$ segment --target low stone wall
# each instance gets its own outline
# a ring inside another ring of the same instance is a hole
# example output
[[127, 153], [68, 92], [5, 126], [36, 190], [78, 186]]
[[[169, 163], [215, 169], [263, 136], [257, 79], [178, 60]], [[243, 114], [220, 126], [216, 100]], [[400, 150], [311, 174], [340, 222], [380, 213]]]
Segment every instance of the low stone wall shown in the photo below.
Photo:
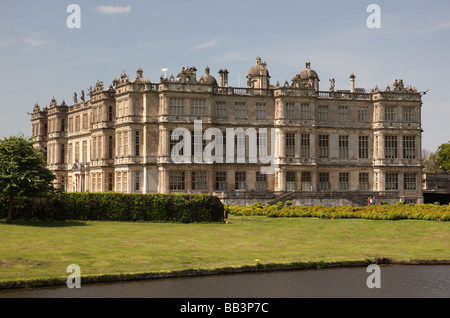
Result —
[[[348, 199], [344, 198], [339, 198], [308, 197], [304, 198], [286, 198], [293, 203], [293, 205], [304, 206], [313, 206], [318, 205], [327, 207], [336, 206], [364, 206], [367, 202], [367, 198], [360, 198], [357, 203]], [[260, 203], [263, 205], [270, 204], [274, 204], [273, 199], [269, 199], [231, 198], [221, 200], [224, 205], [251, 205], [255, 203]], [[397, 198], [393, 198], [381, 197], [376, 199], [376, 203], [380, 204], [385, 201], [388, 204], [395, 204], [400, 200]]]

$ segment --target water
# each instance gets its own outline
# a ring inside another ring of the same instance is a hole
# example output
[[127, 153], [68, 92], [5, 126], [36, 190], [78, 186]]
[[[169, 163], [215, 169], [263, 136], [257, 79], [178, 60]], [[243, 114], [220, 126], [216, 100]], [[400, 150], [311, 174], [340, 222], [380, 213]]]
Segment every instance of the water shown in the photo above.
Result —
[[419, 265], [397, 266], [387, 265], [381, 267], [381, 289], [371, 289], [367, 287], [367, 279], [373, 272], [367, 273], [366, 267], [297, 271], [264, 272], [260, 273], [218, 275], [198, 277], [161, 279], [131, 282], [83, 285], [81, 280], [81, 289], [70, 289], [65, 286], [34, 289], [0, 290], [0, 297], [31, 298], [89, 298], [93, 297], [112, 298], [320, 298], [361, 298], [450, 298], [450, 265]]

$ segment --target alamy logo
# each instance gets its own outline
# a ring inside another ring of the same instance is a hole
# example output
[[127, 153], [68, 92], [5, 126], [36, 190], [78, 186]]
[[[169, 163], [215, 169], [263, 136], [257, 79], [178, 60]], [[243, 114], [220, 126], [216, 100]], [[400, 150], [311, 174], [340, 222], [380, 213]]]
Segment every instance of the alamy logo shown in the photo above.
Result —
[[67, 286], [71, 289], [76, 288], [81, 288], [81, 271], [79, 266], [75, 264], [72, 264], [68, 266], [66, 270], [68, 273], [72, 273], [73, 274], [69, 275], [66, 281]]
[[366, 23], [367, 27], [371, 29], [376, 28], [381, 28], [381, 9], [379, 5], [375, 4], [371, 4], [366, 8], [367, 13], [371, 13], [367, 19]]
[[[219, 128], [208, 128], [203, 132], [201, 120], [194, 121], [194, 136], [189, 129], [180, 127], [173, 130], [170, 137], [172, 142], [178, 142], [172, 147], [170, 156], [173, 163], [178, 164], [203, 163], [249, 163], [267, 165], [261, 167], [261, 174], [274, 174], [276, 166], [278, 168], [278, 150], [279, 128], [273, 129], [259, 128], [258, 131], [254, 128], [226, 128], [225, 135]], [[203, 148], [204, 142], [208, 144]], [[224, 152], [224, 143], [226, 151]]]
[[75, 4], [69, 4], [71, 5], [67, 6], [66, 12], [71, 14], [67, 17], [66, 24], [69, 29], [80, 28], [81, 28], [81, 9], [79, 5]]
[[372, 264], [367, 267], [366, 273], [373, 273], [367, 278], [366, 283], [367, 287], [371, 289], [376, 288], [378, 289], [381, 288], [381, 271], [380, 266], [375, 264]]

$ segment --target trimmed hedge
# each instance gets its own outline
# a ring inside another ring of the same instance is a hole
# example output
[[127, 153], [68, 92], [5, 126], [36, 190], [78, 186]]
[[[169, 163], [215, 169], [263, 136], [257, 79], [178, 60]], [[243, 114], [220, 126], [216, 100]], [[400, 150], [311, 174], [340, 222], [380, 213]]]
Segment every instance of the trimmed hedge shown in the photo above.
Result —
[[281, 202], [276, 205], [267, 205], [263, 206], [258, 203], [247, 206], [240, 205], [230, 206], [228, 205], [224, 207], [233, 215], [260, 215], [270, 217], [314, 217], [330, 219], [343, 218], [357, 218], [381, 220], [392, 220], [409, 219], [439, 221], [450, 221], [450, 205], [418, 204], [403, 204], [401, 203], [393, 205], [375, 205], [362, 207], [340, 206], [333, 207], [315, 206], [286, 206]]
[[[20, 197], [15, 199], [14, 206], [13, 219], [32, 220], [53, 220], [57, 221], [72, 220], [119, 221], [145, 221], [178, 222], [188, 223], [193, 222], [223, 222], [224, 207], [219, 199], [213, 195], [158, 194], [134, 194], [112, 193], [54, 193], [41, 198]], [[0, 196], [0, 218], [6, 218], [8, 206], [8, 198]]]

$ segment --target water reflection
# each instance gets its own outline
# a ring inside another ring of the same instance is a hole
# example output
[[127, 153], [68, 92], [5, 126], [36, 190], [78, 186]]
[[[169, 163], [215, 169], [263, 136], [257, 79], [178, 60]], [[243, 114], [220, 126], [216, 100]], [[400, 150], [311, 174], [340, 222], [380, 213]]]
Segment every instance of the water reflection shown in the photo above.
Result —
[[115, 298], [239, 298], [289, 298], [336, 297], [357, 298], [361, 297], [418, 298], [450, 298], [450, 266], [412, 265], [408, 266], [381, 266], [381, 289], [368, 289], [366, 281], [370, 274], [366, 272], [366, 267], [319, 270], [270, 272], [243, 274], [234, 274], [187, 278], [158, 279], [154, 280], [93, 285], [84, 285], [79, 289], [70, 289], [66, 287], [61, 287], [21, 290], [7, 290], [0, 291], [0, 297], [39, 298], [39, 297], [54, 298], [62, 297], [67, 298], [75, 297], [80, 298], [98, 297]]

